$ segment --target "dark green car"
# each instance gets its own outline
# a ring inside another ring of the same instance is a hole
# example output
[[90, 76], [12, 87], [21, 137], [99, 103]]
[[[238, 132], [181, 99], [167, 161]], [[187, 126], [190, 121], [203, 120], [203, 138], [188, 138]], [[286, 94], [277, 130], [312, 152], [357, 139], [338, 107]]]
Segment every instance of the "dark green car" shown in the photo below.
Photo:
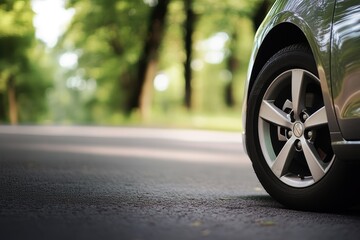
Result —
[[252, 161], [254, 169], [260, 181], [269, 194], [286, 206], [299, 209], [322, 210], [331, 208], [346, 207], [359, 202], [360, 184], [359, 167], [360, 157], [360, 1], [340, 0], [278, 0], [273, 6], [257, 32], [249, 68], [243, 111], [243, 125], [245, 130], [243, 138], [247, 152]]

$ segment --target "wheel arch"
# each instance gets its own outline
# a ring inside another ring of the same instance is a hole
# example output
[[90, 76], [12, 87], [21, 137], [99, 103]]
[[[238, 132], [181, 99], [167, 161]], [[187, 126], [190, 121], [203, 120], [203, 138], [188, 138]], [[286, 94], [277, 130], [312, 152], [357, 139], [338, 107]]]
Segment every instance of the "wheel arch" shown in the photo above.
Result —
[[[326, 57], [327, 52], [319, 39], [316, 38], [317, 34], [320, 34], [318, 28], [314, 33], [309, 25], [302, 20], [297, 18], [293, 15], [284, 14], [274, 19], [263, 29], [261, 29], [259, 37], [260, 43], [253, 54], [254, 54], [252, 62], [250, 62], [251, 71], [248, 76], [247, 88], [245, 103], [253, 87], [255, 81], [262, 68], [271, 57], [280, 50], [288, 46], [295, 44], [303, 44], [310, 49], [316, 63], [323, 93], [323, 97], [329, 122], [329, 128], [331, 133], [332, 141], [334, 142], [342, 139], [334, 110], [330, 82], [330, 70], [329, 68], [330, 58]], [[245, 123], [246, 119], [245, 117], [242, 122]], [[242, 109], [246, 111], [246, 108]], [[280, 23], [275, 23], [280, 21]]]
[[295, 44], [304, 44], [309, 47], [310, 47], [309, 43], [305, 35], [300, 28], [295, 25], [291, 23], [286, 22], [278, 25], [271, 29], [264, 39], [256, 55], [253, 65], [249, 83], [248, 93], [250, 93], [254, 83], [258, 75], [263, 67], [270, 58], [276, 53], [282, 49], [288, 46]]

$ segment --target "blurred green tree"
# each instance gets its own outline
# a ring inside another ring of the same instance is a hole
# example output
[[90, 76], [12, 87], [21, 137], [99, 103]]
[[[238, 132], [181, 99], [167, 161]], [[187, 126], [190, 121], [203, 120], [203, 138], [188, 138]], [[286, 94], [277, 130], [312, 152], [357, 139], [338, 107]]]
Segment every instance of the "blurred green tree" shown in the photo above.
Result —
[[76, 12], [69, 28], [60, 41], [63, 51], [76, 51], [79, 55], [78, 68], [83, 69], [85, 74], [84, 78], [97, 80], [97, 90], [95, 96], [87, 105], [93, 115], [88, 118], [96, 119], [96, 115], [109, 116], [116, 114], [129, 114], [134, 110], [140, 108], [144, 116], [151, 103], [151, 94], [152, 80], [155, 75], [159, 49], [162, 38], [167, 7], [169, 0], [152, 1], [134, 0], [91, 0], [87, 1], [77, 0], [68, 0], [68, 7], [74, 8]]
[[43, 66], [41, 66], [41, 59], [45, 57], [44, 48], [35, 44], [35, 31], [33, 25], [33, 18], [34, 14], [31, 8], [31, 4], [30, 0], [4, 0], [0, 2], [0, 98], [0, 121], [15, 124], [19, 122], [35, 122], [41, 119], [46, 109], [45, 90], [49, 85], [45, 76]]
[[139, 58], [137, 71], [138, 75], [134, 82], [134, 87], [130, 101], [129, 110], [133, 110], [135, 108], [140, 108], [141, 115], [144, 120], [149, 118], [152, 101], [153, 80], [158, 70], [159, 54], [160, 53], [159, 49], [163, 39], [166, 17], [168, 9], [169, 0], [160, 0], [155, 2], [148, 21], [148, 28], [145, 36], [143, 48]]
[[[212, 111], [217, 109], [232, 108], [239, 105], [235, 103], [239, 97], [241, 89], [234, 90], [235, 83], [238, 82], [240, 71], [242, 76], [246, 70], [251, 44], [252, 32], [249, 31], [247, 22], [251, 17], [254, 10], [261, 1], [246, 1], [226, 0], [222, 1], [206, 0], [197, 0], [193, 2], [193, 11], [195, 12], [197, 20], [194, 32], [194, 39], [196, 50], [194, 57], [197, 62], [205, 62], [203, 69], [199, 72], [194, 74], [195, 85], [200, 85], [195, 93], [195, 98], [202, 109], [208, 109]], [[199, 45], [207, 45], [207, 50], [199, 49]], [[219, 58], [212, 60], [211, 57]], [[210, 100], [209, 96], [212, 96]]]
[[[76, 53], [78, 57], [77, 67], [66, 72], [62, 81], [73, 79], [91, 79], [97, 83], [93, 97], [79, 97], [82, 93], [69, 89], [73, 100], [82, 101], [87, 113], [78, 119], [98, 123], [120, 123], [124, 116], [137, 111], [144, 117], [148, 116], [150, 109], [181, 109], [181, 106], [196, 111], [215, 111], [228, 108], [236, 109], [241, 103], [243, 79], [245, 75], [254, 31], [253, 26], [257, 25], [259, 20], [264, 17], [263, 4], [269, 7], [272, 0], [257, 0], [249, 1], [227, 0], [222, 1], [210, 0], [88, 0], [68, 0], [68, 7], [76, 9], [71, 25], [63, 36], [58, 47], [59, 55], [68, 52]], [[168, 77], [166, 90], [158, 90], [152, 93], [154, 76], [160, 72]], [[207, 59], [209, 54], [222, 55], [221, 60], [215, 63]], [[217, 52], [207, 49], [209, 44], [217, 45]], [[221, 37], [221, 42], [214, 43], [214, 37]], [[80, 110], [73, 110], [75, 116]], [[74, 108], [74, 102], [70, 101]]]

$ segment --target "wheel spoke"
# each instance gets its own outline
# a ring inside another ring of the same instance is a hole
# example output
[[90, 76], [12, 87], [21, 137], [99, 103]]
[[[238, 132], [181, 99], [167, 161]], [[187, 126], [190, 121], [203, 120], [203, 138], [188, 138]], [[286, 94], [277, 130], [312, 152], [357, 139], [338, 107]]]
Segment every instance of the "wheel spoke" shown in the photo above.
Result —
[[304, 139], [302, 139], [302, 145], [304, 154], [309, 168], [312, 176], [315, 182], [319, 180], [325, 175], [325, 171], [319, 156], [313, 144], [310, 143]]
[[259, 115], [262, 119], [272, 123], [276, 125], [281, 126], [287, 128], [291, 128], [291, 123], [287, 116], [287, 114], [283, 111], [274, 105], [272, 101], [263, 100], [262, 104], [261, 105]]
[[326, 114], [325, 107], [322, 107], [308, 118], [304, 124], [305, 126], [305, 128], [309, 128], [318, 127], [327, 124], [327, 118]]
[[304, 105], [304, 94], [303, 71], [298, 69], [294, 69], [296, 70], [292, 70], [292, 75], [291, 79], [292, 83], [291, 87], [292, 91], [292, 98], [294, 114], [295, 116], [299, 116], [300, 112], [301, 112]]
[[287, 170], [290, 164], [294, 154], [294, 145], [295, 139], [296, 138], [292, 137], [286, 143], [276, 158], [271, 168], [274, 174], [279, 178], [285, 174], [286, 174], [286, 170]]

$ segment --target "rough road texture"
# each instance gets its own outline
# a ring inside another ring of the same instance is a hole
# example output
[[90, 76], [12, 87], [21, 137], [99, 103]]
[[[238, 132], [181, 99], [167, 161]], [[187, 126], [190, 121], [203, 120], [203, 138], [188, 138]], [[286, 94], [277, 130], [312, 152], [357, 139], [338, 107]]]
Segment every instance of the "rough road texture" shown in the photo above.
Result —
[[360, 212], [357, 208], [339, 213], [318, 213], [302, 212], [285, 209], [266, 194], [256, 179], [248, 159], [244, 153], [239, 134], [203, 132], [180, 130], [125, 128], [56, 127], [0, 127], [0, 239], [127, 239], [131, 240], [166, 239], [348, 239], [360, 239]]

